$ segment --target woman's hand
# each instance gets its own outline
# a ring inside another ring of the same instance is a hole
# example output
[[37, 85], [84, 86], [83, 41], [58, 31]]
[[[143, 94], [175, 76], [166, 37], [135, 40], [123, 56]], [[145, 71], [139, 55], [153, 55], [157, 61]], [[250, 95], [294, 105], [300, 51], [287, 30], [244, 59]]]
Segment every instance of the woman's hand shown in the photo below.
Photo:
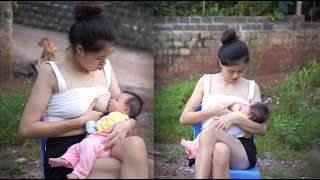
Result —
[[111, 149], [116, 143], [125, 138], [127, 134], [130, 129], [130, 124], [126, 121], [128, 120], [123, 120], [125, 121], [121, 121], [112, 126], [108, 129], [103, 132], [109, 134], [110, 133], [103, 141], [102, 139], [102, 144], [105, 144], [104, 150], [106, 151]]
[[214, 127], [224, 131], [227, 131], [233, 124], [234, 126], [234, 119], [240, 116], [230, 113], [229, 114], [222, 116], [219, 117], [215, 116], [213, 117], [213, 121], [210, 125], [210, 126], [214, 126]]
[[86, 124], [87, 121], [92, 120], [96, 121], [103, 116], [104, 113], [96, 111], [93, 110], [94, 106], [95, 107], [97, 100], [95, 99], [88, 108], [80, 117], [82, 121], [83, 124]]
[[205, 113], [207, 113], [211, 116], [222, 116], [227, 114], [231, 112], [233, 112], [228, 109], [231, 105], [232, 106], [236, 103], [226, 103], [222, 104], [219, 104], [208, 108], [202, 111]]

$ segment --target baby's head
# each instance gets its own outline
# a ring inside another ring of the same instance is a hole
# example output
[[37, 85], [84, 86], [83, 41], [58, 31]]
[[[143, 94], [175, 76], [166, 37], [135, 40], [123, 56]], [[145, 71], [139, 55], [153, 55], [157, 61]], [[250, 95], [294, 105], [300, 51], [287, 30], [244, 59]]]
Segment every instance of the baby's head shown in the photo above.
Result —
[[269, 109], [265, 104], [258, 102], [254, 102], [242, 107], [240, 110], [240, 111], [248, 116], [248, 118], [258, 123], [262, 123], [266, 121], [268, 118], [270, 114]]
[[138, 95], [132, 92], [126, 91], [124, 91], [114, 98], [110, 99], [109, 103], [108, 104], [108, 110], [106, 111], [111, 112], [118, 111], [122, 113], [126, 114], [131, 118], [136, 118], [139, 114], [141, 111], [143, 103], [141, 97]]

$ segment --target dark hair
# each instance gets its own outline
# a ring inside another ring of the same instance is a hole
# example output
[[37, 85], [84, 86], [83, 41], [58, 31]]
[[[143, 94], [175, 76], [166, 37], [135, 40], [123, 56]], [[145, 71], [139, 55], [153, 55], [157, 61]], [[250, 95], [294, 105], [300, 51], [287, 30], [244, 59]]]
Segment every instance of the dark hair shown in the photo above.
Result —
[[80, 45], [84, 48], [85, 52], [97, 52], [103, 49], [109, 44], [115, 45], [116, 41], [116, 32], [114, 27], [107, 17], [102, 14], [103, 10], [103, 6], [93, 1], [78, 1], [74, 8], [75, 18], [75, 22], [71, 27], [69, 31], [69, 37], [70, 45], [68, 49], [72, 48], [73, 53], [75, 53], [75, 46]]
[[229, 66], [237, 65], [243, 62], [247, 64], [249, 61], [249, 53], [248, 48], [246, 44], [240, 40], [237, 40], [240, 38], [236, 35], [236, 31], [233, 29], [227, 29], [223, 34], [221, 38], [221, 41], [223, 45], [219, 50], [218, 52], [218, 56], [222, 65]]
[[143, 102], [140, 96], [135, 93], [128, 91], [124, 91], [121, 93], [125, 93], [131, 95], [131, 96], [125, 103], [126, 106], [129, 107], [130, 111], [128, 114], [129, 117], [132, 118], [136, 118], [139, 114], [141, 111], [143, 104]]
[[268, 106], [262, 103], [258, 102], [255, 103], [250, 106], [250, 110], [252, 113], [250, 117], [250, 120], [252, 120], [258, 123], [262, 123], [266, 121], [269, 117], [270, 114]]

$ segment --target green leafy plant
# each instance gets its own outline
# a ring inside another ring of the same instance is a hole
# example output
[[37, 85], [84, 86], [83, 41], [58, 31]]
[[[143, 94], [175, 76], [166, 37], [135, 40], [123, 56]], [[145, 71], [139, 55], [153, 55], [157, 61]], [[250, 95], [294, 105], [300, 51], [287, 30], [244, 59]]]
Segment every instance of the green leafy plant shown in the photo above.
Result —
[[301, 69], [296, 69], [293, 73], [289, 75], [280, 83], [277, 86], [272, 94], [273, 99], [276, 101], [276, 105], [272, 110], [272, 116], [268, 124], [268, 130], [270, 134], [270, 138], [290, 149], [299, 150], [307, 150], [320, 145], [319, 142], [320, 133], [318, 129], [320, 122], [318, 119], [320, 113], [319, 102], [319, 89], [320, 85], [319, 80], [320, 66], [316, 59], [312, 59], [307, 66]]
[[[153, 6], [156, 16], [167, 16], [171, 17], [180, 16], [266, 16], [273, 21], [278, 20], [284, 19], [284, 15], [289, 14], [289, 7], [294, 5], [293, 1], [232, 1], [228, 2], [216, 1], [161, 1], [153, 3]], [[316, 9], [313, 9], [309, 12], [313, 13]]]
[[239, 16], [262, 16], [260, 15], [266, 16], [270, 19], [274, 21], [276, 20], [280, 20], [284, 19], [284, 15], [288, 13], [289, 5], [293, 5], [293, 1], [238, 1], [234, 6], [228, 9], [225, 13], [230, 16], [230, 15]]

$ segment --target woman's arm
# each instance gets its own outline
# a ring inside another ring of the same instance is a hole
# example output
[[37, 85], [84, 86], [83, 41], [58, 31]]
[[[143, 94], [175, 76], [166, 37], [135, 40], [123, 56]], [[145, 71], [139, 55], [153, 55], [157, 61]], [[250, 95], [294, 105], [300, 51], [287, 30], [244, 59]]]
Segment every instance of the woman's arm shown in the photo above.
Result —
[[183, 125], [194, 124], [199, 122], [202, 120], [209, 118], [211, 115], [210, 113], [206, 111], [202, 111], [196, 112], [195, 111], [200, 104], [202, 100], [203, 96], [204, 79], [203, 76], [202, 76], [197, 83], [194, 90], [183, 111], [180, 117], [180, 123]]
[[[227, 115], [217, 118], [218, 121], [214, 121], [213, 124], [215, 127], [226, 131], [233, 125], [235, 125], [237, 126], [244, 131], [251, 134], [260, 135], [265, 135], [267, 131], [267, 128], [265, 123], [260, 124], [246, 118], [243, 118], [237, 115], [231, 114], [227, 114]], [[255, 85], [254, 96], [251, 102], [261, 102], [261, 95], [259, 87], [256, 83]]]
[[111, 82], [110, 83], [109, 90], [111, 94], [111, 98], [115, 97], [116, 96], [121, 93], [121, 91], [118, 84], [117, 80], [112, 67], [110, 63]]
[[40, 122], [41, 116], [49, 102], [51, 98], [53, 93], [58, 87], [57, 81], [54, 72], [49, 64], [44, 64], [41, 69], [38, 75], [31, 92], [30, 96], [25, 108], [20, 122], [19, 129], [19, 137], [24, 138], [53, 137], [66, 132], [83, 127], [88, 119], [94, 118], [98, 119], [102, 113], [93, 111], [94, 103], [90, 105], [91, 111], [88, 111], [83, 115], [79, 117], [65, 121], [53, 122]]
[[197, 123], [210, 117], [223, 115], [228, 113], [231, 112], [228, 108], [230, 106], [235, 103], [231, 103], [219, 105], [212, 107], [202, 111], [195, 112], [195, 111], [200, 104], [203, 98], [204, 79], [203, 75], [199, 80], [193, 92], [184, 109], [180, 117], [180, 123], [184, 125], [193, 124]]
[[[243, 130], [251, 134], [259, 135], [263, 135], [264, 136], [267, 132], [267, 127], [265, 123], [263, 123], [261, 124], [248, 119], [236, 118], [234, 124]], [[257, 83], [255, 83], [254, 94], [254, 96], [251, 102], [261, 102], [261, 94], [260, 89]]]

